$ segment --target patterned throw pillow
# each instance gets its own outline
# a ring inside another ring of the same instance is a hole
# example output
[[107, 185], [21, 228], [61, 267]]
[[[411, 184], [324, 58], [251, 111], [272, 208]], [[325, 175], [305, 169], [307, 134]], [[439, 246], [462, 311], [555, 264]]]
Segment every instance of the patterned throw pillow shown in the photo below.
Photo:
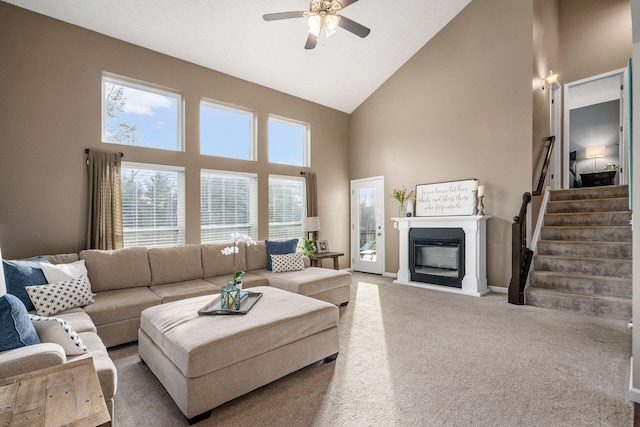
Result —
[[303, 254], [298, 252], [282, 255], [271, 255], [272, 265], [272, 271], [276, 272], [299, 271], [304, 269]]
[[30, 314], [29, 316], [41, 342], [47, 342], [56, 343], [62, 346], [67, 356], [78, 355], [86, 353], [87, 349], [82, 340], [71, 326], [64, 319], [53, 317], [43, 317]]
[[51, 316], [61, 311], [90, 304], [94, 302], [91, 291], [87, 285], [84, 275], [76, 278], [66, 280], [61, 282], [39, 286], [27, 286], [26, 289], [38, 315], [43, 316]]

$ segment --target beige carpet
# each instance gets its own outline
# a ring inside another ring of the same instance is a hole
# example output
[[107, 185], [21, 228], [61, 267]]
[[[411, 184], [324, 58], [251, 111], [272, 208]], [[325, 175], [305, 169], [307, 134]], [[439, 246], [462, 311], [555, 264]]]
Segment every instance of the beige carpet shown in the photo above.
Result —
[[[315, 364], [215, 409], [210, 418], [197, 424], [201, 426], [594, 426], [632, 426], [633, 407], [628, 398], [631, 334], [623, 322], [600, 319], [535, 307], [509, 305], [504, 294], [492, 294], [479, 298], [392, 284], [390, 278], [356, 273], [353, 280], [351, 303], [341, 310], [340, 354], [336, 362]], [[115, 347], [109, 351], [118, 369], [118, 388], [116, 398], [116, 426], [180, 426], [188, 424], [170, 397], [137, 355], [137, 344]]]

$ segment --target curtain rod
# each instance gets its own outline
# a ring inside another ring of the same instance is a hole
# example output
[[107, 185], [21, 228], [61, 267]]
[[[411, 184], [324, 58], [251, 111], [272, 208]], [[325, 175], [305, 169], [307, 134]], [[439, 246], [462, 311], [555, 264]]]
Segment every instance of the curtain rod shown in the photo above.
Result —
[[[86, 154], [88, 154], [90, 151], [90, 149], [85, 149], [84, 152]], [[125, 155], [121, 152], [119, 152], [120, 157], [122, 158]]]

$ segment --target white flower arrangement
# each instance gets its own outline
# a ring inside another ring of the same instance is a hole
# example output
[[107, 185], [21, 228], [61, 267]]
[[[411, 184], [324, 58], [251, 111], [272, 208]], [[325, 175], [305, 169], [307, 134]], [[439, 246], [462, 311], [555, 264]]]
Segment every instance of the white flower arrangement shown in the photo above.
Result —
[[233, 255], [233, 267], [234, 275], [232, 280], [228, 282], [228, 286], [236, 286], [242, 277], [244, 276], [245, 272], [241, 271], [236, 271], [236, 261], [235, 254], [239, 253], [239, 249], [238, 245], [243, 242], [247, 247], [251, 246], [255, 247], [257, 244], [252, 238], [244, 234], [235, 232], [231, 234], [231, 239], [233, 243], [233, 246], [226, 247], [222, 249], [220, 255]]

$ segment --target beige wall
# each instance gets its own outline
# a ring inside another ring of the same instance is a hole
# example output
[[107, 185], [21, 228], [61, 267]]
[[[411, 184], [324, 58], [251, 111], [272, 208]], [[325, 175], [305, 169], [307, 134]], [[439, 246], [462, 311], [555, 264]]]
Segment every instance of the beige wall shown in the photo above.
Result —
[[[417, 184], [476, 178], [486, 187], [485, 212], [494, 217], [488, 221], [488, 280], [490, 285], [508, 286], [510, 278], [510, 241], [512, 217], [517, 214], [523, 192], [530, 191], [532, 171], [532, 42], [533, 1], [491, 0], [475, 0], [469, 5], [351, 115], [351, 179], [385, 175], [385, 194], [402, 185], [412, 188]], [[398, 203], [386, 197], [386, 271], [394, 273], [398, 270], [398, 236], [389, 218], [397, 215]]]
[[562, 83], [568, 83], [588, 77], [621, 68], [626, 67], [627, 61], [632, 55], [632, 38], [630, 0], [560, 0], [561, 47], [561, 64], [558, 70]]
[[[259, 238], [268, 238], [268, 173], [299, 176], [299, 167], [271, 165], [267, 163], [267, 115], [274, 114], [310, 123], [312, 170], [317, 173], [322, 230], [319, 237], [328, 240], [332, 248], [348, 253], [349, 189], [349, 115], [210, 70], [39, 15], [0, 2], [0, 143], [2, 147], [0, 161], [0, 240], [5, 258], [15, 258], [47, 253], [75, 252], [83, 248], [85, 239], [86, 189], [85, 148], [124, 152], [126, 161], [177, 165], [186, 167], [186, 243], [198, 243], [200, 239], [199, 218], [199, 174], [201, 168], [257, 172], [259, 177]], [[101, 75], [105, 71], [178, 90], [184, 97], [186, 119], [185, 130], [186, 151], [179, 153], [101, 143]], [[198, 120], [199, 100], [204, 97], [254, 109], [258, 119], [258, 162], [244, 162], [199, 155]], [[349, 266], [344, 258], [341, 267]]]

